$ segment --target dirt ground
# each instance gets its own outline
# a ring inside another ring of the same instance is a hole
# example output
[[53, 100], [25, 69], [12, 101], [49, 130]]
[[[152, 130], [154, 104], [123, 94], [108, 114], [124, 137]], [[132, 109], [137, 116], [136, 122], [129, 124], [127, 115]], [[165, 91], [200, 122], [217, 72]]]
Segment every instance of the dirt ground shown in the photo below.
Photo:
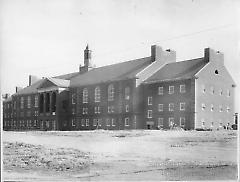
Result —
[[150, 130], [114, 131], [107, 131], [100, 130], [96, 131], [48, 132], [33, 131], [29, 132], [3, 132], [3, 144], [4, 148], [3, 153], [3, 179], [11, 181], [15, 180], [18, 181], [145, 181], [149, 180], [153, 181], [186, 180], [237, 180], [237, 131], [158, 131]]

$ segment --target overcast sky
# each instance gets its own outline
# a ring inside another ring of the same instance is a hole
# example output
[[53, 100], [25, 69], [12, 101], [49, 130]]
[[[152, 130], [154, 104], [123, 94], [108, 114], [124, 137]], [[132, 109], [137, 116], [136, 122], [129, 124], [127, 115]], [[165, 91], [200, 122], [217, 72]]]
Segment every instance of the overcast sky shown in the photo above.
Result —
[[[83, 64], [83, 51], [87, 43], [88, 43], [93, 52], [93, 63], [97, 66], [101, 66], [147, 56], [150, 56], [150, 45], [157, 44], [166, 49], [170, 48], [176, 50], [177, 54], [177, 61], [199, 57], [203, 56], [205, 47], [211, 47], [224, 53], [225, 59], [225, 65], [238, 85], [236, 89], [236, 98], [239, 103], [240, 81], [240, 49], [239, 34], [240, 26], [236, 23], [240, 21], [240, 0], [234, 0], [132, 0], [31, 0], [0, 0], [0, 50], [1, 72], [1, 85], [2, 93], [14, 93], [16, 86], [27, 86], [28, 82], [28, 75], [32, 74], [40, 77], [47, 76], [51, 76], [78, 71], [79, 64]], [[238, 104], [236, 110], [239, 111]]]

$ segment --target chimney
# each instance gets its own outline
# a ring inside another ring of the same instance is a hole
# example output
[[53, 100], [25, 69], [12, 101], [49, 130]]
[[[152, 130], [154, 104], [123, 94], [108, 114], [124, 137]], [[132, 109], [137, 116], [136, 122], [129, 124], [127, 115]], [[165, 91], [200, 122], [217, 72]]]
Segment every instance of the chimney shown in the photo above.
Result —
[[8, 93], [4, 94], [2, 96], [3, 99], [8, 99], [10, 96], [10, 94]]
[[164, 51], [160, 46], [156, 45], [152, 45], [151, 48], [151, 58], [152, 62], [159, 61], [161, 61], [163, 64], [172, 62], [176, 62], [176, 52], [174, 50], [168, 49]]
[[29, 75], [29, 86], [31, 86], [31, 85], [39, 80], [40, 80], [37, 76], [31, 75]]
[[224, 64], [224, 54], [211, 48], [205, 48], [204, 51], [204, 60], [207, 62], [212, 62], [219, 66]]
[[20, 87], [17, 87], [16, 85], [15, 90], [16, 88], [16, 93], [24, 88]]

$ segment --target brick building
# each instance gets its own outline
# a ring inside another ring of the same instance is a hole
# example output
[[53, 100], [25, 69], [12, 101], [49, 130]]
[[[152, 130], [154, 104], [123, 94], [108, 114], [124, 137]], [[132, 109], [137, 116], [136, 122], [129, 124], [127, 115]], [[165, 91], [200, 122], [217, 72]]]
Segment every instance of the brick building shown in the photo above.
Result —
[[4, 130], [91, 130], [99, 128], [112, 130], [127, 129], [141, 129], [170, 128], [174, 126], [182, 127], [186, 129], [209, 128], [220, 128], [229, 124], [233, 124], [234, 102], [234, 82], [224, 66], [222, 53], [216, 52], [210, 49], [205, 49], [205, 54], [203, 58], [184, 61], [176, 62], [176, 53], [172, 50], [162, 50], [160, 46], [153, 45], [151, 48], [151, 56], [111, 65], [95, 68], [92, 67], [91, 52], [87, 46], [84, 52], [84, 65], [79, 67], [79, 71], [73, 73], [52, 77], [37, 79], [34, 77], [29, 77], [29, 86], [18, 91], [9, 98], [3, 102], [4, 110]]

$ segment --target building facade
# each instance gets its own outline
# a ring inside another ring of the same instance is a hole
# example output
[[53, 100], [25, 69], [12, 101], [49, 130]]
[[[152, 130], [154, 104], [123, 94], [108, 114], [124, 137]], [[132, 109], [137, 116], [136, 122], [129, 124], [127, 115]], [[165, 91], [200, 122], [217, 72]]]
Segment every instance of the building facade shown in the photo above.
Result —
[[223, 54], [207, 48], [204, 53], [204, 57], [185, 61], [176, 62], [176, 53], [172, 50], [162, 50], [160, 46], [153, 45], [151, 48], [151, 56], [111, 65], [95, 68], [92, 67], [91, 52], [88, 45], [84, 51], [84, 65], [79, 67], [79, 71], [74, 73], [39, 79], [29, 77], [29, 86], [17, 91], [17, 92], [3, 102], [3, 126], [4, 130], [89, 130], [100, 129], [111, 130], [134, 129], [169, 129], [175, 127], [180, 127], [188, 130], [193, 129], [217, 129], [234, 123], [234, 82], [224, 65]]

